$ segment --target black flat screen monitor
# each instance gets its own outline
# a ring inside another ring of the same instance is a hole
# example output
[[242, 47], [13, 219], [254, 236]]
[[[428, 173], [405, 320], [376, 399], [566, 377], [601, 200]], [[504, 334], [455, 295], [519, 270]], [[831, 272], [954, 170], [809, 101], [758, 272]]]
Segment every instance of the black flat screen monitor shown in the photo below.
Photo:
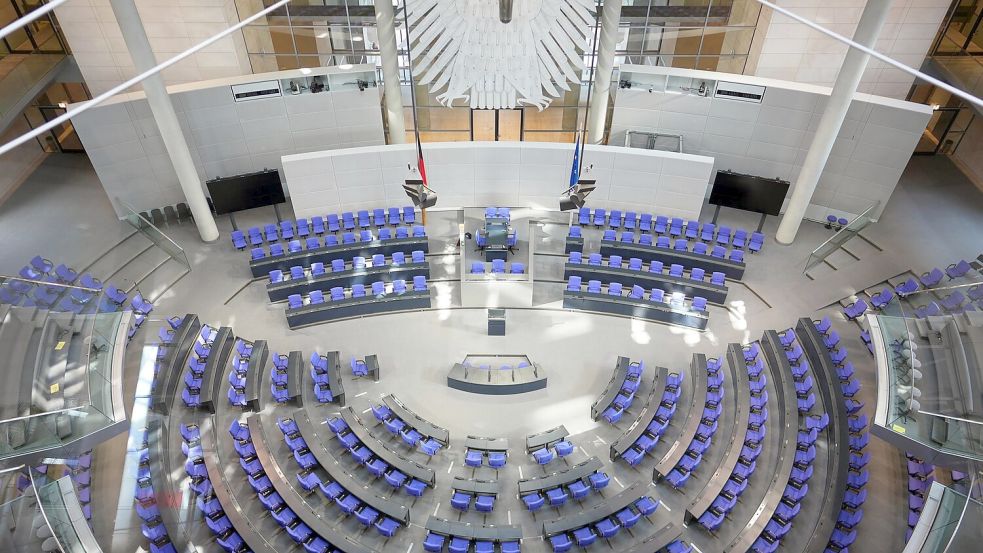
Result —
[[220, 215], [253, 208], [267, 206], [285, 202], [285, 198], [278, 170], [267, 170], [259, 172], [215, 179], [206, 182], [215, 212]]
[[714, 183], [709, 200], [710, 204], [756, 212], [768, 215], [779, 215], [790, 184], [786, 181], [748, 175], [726, 171], [718, 171]]

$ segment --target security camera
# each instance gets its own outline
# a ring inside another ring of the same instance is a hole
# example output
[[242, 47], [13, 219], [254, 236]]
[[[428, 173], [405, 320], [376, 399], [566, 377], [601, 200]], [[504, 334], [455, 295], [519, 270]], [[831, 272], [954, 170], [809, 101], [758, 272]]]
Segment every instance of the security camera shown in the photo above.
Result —
[[650, 93], [652, 93], [654, 90], [654, 86], [649, 86], [648, 91]]

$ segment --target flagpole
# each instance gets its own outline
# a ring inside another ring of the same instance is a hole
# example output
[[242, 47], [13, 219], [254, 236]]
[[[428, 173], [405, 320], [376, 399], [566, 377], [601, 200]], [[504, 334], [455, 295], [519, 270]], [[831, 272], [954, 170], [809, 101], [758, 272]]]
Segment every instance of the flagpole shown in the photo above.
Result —
[[590, 65], [590, 78], [588, 84], [588, 93], [587, 95], [583, 126], [581, 133], [581, 143], [580, 150], [581, 152], [579, 162], [578, 175], [582, 174], [587, 137], [588, 115], [597, 62], [600, 21], [601, 7], [595, 6], [595, 24], [594, 37], [592, 51], [592, 62]]
[[[410, 26], [408, 20], [408, 0], [404, 0], [403, 5], [403, 12], [405, 31], [407, 42], [407, 50], [411, 103], [411, 110], [414, 127], [414, 133], [418, 156], [418, 165], [423, 161], [422, 146], [419, 130], [417, 114], [417, 107], [415, 99], [415, 88], [413, 72], [413, 61], [411, 49]], [[426, 210], [421, 203], [421, 219], [424, 226], [426, 225]], [[424, 187], [427, 187], [425, 176], [421, 174], [421, 177], [424, 182]]]

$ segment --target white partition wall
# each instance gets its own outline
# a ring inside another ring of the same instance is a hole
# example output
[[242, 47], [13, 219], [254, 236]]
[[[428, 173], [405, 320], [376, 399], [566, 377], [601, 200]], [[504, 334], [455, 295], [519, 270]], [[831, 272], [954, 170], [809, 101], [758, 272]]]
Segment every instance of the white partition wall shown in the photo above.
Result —
[[[748, 76], [660, 67], [623, 65], [620, 69], [620, 79], [633, 83], [631, 87], [617, 90], [609, 143], [623, 144], [629, 130], [682, 135], [683, 152], [715, 157], [715, 170], [725, 170], [795, 181], [830, 92], [829, 88]], [[857, 93], [807, 213], [807, 218], [822, 220], [830, 213], [841, 215], [858, 214], [876, 201], [881, 203], [874, 215], [875, 220], [888, 201], [932, 113], [930, 106]], [[721, 85], [728, 89], [758, 91], [761, 99], [715, 95]], [[705, 85], [705, 96], [699, 93], [701, 83]]]
[[[557, 210], [560, 197], [568, 186], [574, 150], [573, 144], [518, 142], [454, 142], [423, 144], [429, 183], [439, 194], [438, 207], [477, 207], [495, 205]], [[317, 152], [285, 156], [283, 162], [287, 188], [292, 197], [296, 218], [409, 203], [401, 186], [416, 163], [415, 145], [407, 144]], [[588, 206], [643, 211], [695, 219], [700, 215], [714, 160], [703, 156], [605, 146], [587, 146], [582, 177], [597, 179], [597, 188], [588, 200]]]
[[[372, 87], [360, 91], [355, 79], [374, 80], [375, 67], [360, 65], [347, 70], [327, 67], [244, 76], [168, 87], [188, 142], [202, 183], [209, 179], [275, 168], [281, 170], [281, 156], [293, 153], [384, 144], [385, 140], [380, 104], [380, 89]], [[110, 200], [120, 198], [140, 211], [184, 202], [183, 194], [162, 142], [143, 92], [118, 96], [71, 119]], [[308, 83], [318, 76], [329, 87], [326, 92], [290, 94], [289, 82]], [[233, 91], [269, 89], [269, 83], [279, 83], [282, 93], [237, 99]], [[124, 215], [119, 205], [116, 213]]]

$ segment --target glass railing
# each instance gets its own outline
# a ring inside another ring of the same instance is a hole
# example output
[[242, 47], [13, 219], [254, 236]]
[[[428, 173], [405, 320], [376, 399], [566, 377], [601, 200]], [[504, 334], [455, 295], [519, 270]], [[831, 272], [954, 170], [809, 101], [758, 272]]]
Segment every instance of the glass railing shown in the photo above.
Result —
[[936, 481], [932, 485], [925, 497], [925, 506], [905, 551], [917, 551], [921, 553], [974, 553], [979, 551], [980, 540], [983, 539], [983, 528], [980, 524], [983, 516], [983, 506], [978, 499], [959, 492]]
[[134, 209], [124, 201], [117, 197], [115, 202], [125, 208], [126, 212], [123, 219], [135, 229], [143, 234], [154, 244], [159, 247], [172, 258], [190, 270], [191, 266], [185, 251], [169, 237], [165, 234], [149, 220]]
[[876, 202], [870, 206], [818, 247], [811, 252], [803, 272], [806, 272], [820, 263], [850, 240], [859, 234], [859, 232], [873, 222], [872, 217], [881, 202]]
[[950, 309], [959, 298], [971, 299], [979, 288], [980, 282], [962, 282], [957, 284], [908, 294], [903, 301], [895, 300], [880, 310], [871, 329], [878, 333], [885, 350], [878, 353], [879, 372], [886, 381], [878, 383], [882, 397], [877, 398], [885, 419], [875, 421], [892, 431], [932, 449], [961, 458], [967, 458], [983, 461], [983, 407], [979, 391], [982, 369], [978, 365], [983, 346], [983, 333], [961, 331], [965, 326]]
[[0, 549], [6, 553], [35, 553], [43, 551], [59, 551], [56, 540], [49, 532], [41, 514], [36, 494], [30, 479], [23, 466], [0, 472], [0, 537]]
[[100, 289], [66, 285], [53, 281], [0, 276], [0, 353], [7, 363], [6, 383], [0, 394], [0, 460], [17, 458], [52, 448], [63, 446], [102, 430], [126, 417], [120, 406], [122, 393], [114, 388], [114, 358], [121, 329], [128, 317], [121, 306], [108, 299]]
[[37, 488], [37, 494], [38, 500], [49, 528], [61, 547], [63, 553], [93, 553], [101, 551], [84, 516], [70, 476], [65, 476], [57, 480], [41, 485]]

